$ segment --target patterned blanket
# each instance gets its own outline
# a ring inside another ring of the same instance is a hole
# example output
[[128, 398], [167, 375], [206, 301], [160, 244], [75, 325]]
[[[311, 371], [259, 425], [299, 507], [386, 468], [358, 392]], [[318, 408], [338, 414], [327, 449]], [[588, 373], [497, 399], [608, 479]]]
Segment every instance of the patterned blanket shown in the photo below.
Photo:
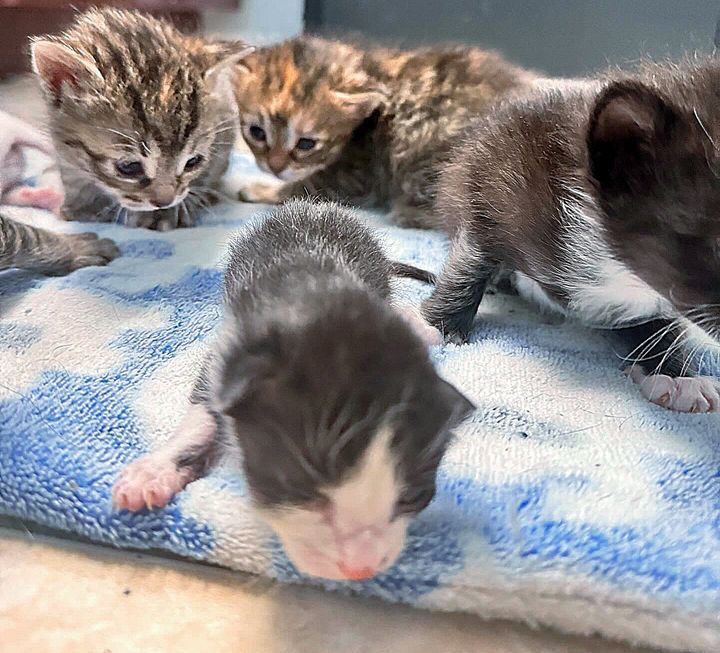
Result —
[[[460, 430], [441, 467], [436, 500], [414, 521], [405, 552], [390, 571], [365, 583], [326, 583], [326, 587], [435, 609], [472, 611], [484, 616], [519, 619], [575, 632], [594, 632], [669, 649], [718, 652], [720, 640], [720, 416], [675, 414], [647, 403], [624, 375], [612, 344], [601, 334], [544, 318], [516, 299], [497, 295], [485, 298], [470, 345], [437, 347], [432, 353], [441, 373], [477, 403], [478, 411]], [[197, 228], [161, 233], [94, 224], [100, 234], [117, 239], [124, 255], [106, 268], [83, 269], [63, 278], [45, 278], [18, 271], [0, 273], [0, 512], [119, 546], [158, 549], [291, 582], [318, 582], [298, 575], [271, 534], [251, 517], [237, 452], [230, 452], [208, 477], [194, 482], [164, 510], [134, 514], [114, 512], [109, 491], [121, 467], [168, 437], [178, 421], [208, 340], [220, 317], [223, 246], [232, 233], [258, 214], [255, 206], [227, 203], [211, 211]], [[389, 227], [373, 215], [392, 257], [439, 271], [448, 245], [440, 234]], [[396, 289], [407, 301], [419, 302], [427, 288], [406, 279]], [[64, 224], [54, 228], [79, 231], [90, 225]]]

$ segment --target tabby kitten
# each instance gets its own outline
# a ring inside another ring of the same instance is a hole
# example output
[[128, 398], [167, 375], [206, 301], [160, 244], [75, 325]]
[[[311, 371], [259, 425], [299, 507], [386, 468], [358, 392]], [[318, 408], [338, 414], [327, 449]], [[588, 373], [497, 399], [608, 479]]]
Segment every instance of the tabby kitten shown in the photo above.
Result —
[[237, 65], [235, 86], [243, 135], [260, 168], [277, 176], [286, 185], [248, 184], [239, 194], [246, 201], [277, 202], [292, 196], [318, 195], [391, 210], [396, 222], [408, 226], [433, 227], [429, 214], [435, 193], [436, 171], [445, 161], [451, 141], [475, 115], [497, 98], [530, 85], [535, 75], [510, 64], [495, 53], [469, 47], [447, 46], [404, 51], [379, 48], [364, 49], [337, 41], [304, 36], [258, 50]]
[[105, 265], [114, 259], [119, 253], [117, 246], [109, 239], [99, 239], [95, 233], [61, 234], [52, 232], [18, 222], [0, 214], [0, 270], [11, 268], [20, 268], [50, 275], [64, 275], [83, 267]]
[[226, 168], [234, 139], [237, 116], [232, 100], [231, 78], [233, 66], [252, 49], [240, 43], [212, 43], [185, 36], [167, 23], [137, 12], [111, 10], [91, 10], [81, 15], [72, 27], [60, 35], [37, 38], [31, 44], [33, 69], [40, 79], [49, 109], [51, 132], [59, 157], [66, 194], [63, 216], [68, 220], [121, 221], [128, 225], [164, 230], [191, 225]]

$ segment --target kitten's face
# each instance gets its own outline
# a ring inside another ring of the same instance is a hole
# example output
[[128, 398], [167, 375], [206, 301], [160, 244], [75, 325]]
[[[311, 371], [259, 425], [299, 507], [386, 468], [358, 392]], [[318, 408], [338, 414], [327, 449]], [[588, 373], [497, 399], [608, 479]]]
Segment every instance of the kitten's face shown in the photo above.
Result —
[[221, 411], [242, 448], [247, 480], [259, 515], [274, 528], [292, 562], [303, 573], [334, 580], [365, 580], [391, 567], [403, 549], [408, 523], [434, 498], [436, 471], [450, 438], [449, 431], [473, 408], [469, 401], [434, 372], [422, 343], [404, 339], [405, 325], [391, 327], [386, 341], [365, 342], [366, 329], [347, 323], [310, 329], [300, 341], [291, 337], [271, 354], [263, 353], [249, 364], [247, 354], [236, 357], [231, 348], [226, 351], [221, 370]]
[[607, 215], [605, 226], [612, 242], [634, 271], [692, 321], [716, 338], [720, 339], [720, 110], [717, 91], [720, 86], [720, 66], [715, 62], [686, 76], [692, 83], [676, 82], [659, 91], [637, 82], [622, 82], [609, 86], [599, 99], [591, 120], [588, 138], [591, 170], [597, 182], [599, 198]]
[[213, 145], [219, 128], [212, 110], [199, 109], [202, 117], [187, 138], [181, 137], [171, 143], [134, 121], [131, 112], [121, 106], [116, 113], [106, 115], [100, 122], [97, 112], [84, 118], [85, 110], [81, 103], [65, 106], [65, 112], [55, 132], [62, 137], [56, 146], [60, 156], [80, 168], [104, 191], [122, 207], [137, 211], [149, 211], [176, 206], [186, 199], [193, 184], [203, 175], [213, 156]]
[[236, 92], [243, 138], [253, 153], [260, 168], [284, 181], [298, 181], [330, 165], [337, 160], [357, 127], [381, 105], [384, 97], [360, 69], [355, 52], [346, 46], [314, 39], [300, 39], [262, 50], [241, 63], [237, 71]]
[[56, 149], [63, 160], [83, 172], [122, 207], [136, 211], [151, 211], [175, 206], [184, 201], [211, 164], [217, 149], [233, 140], [234, 127], [230, 81], [233, 66], [242, 51], [223, 57], [210, 45], [204, 46], [199, 40], [187, 39], [163, 22], [130, 12], [104, 11], [85, 14], [72, 29], [61, 37], [33, 42], [33, 65], [42, 82], [49, 103]]

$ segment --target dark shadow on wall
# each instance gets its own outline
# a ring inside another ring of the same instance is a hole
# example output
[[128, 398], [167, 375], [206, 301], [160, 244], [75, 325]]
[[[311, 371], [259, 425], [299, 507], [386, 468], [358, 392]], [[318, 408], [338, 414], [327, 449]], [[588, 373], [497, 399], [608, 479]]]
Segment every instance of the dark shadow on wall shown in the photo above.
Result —
[[359, 33], [386, 43], [409, 45], [442, 41], [456, 41], [479, 44], [499, 50], [518, 63], [556, 75], [577, 75], [604, 68], [609, 64], [625, 64], [642, 56], [677, 58], [689, 50], [711, 51], [716, 21], [720, 12], [720, 4], [715, 0], [378, 0], [306, 0], [306, 26], [309, 31], [328, 34]]

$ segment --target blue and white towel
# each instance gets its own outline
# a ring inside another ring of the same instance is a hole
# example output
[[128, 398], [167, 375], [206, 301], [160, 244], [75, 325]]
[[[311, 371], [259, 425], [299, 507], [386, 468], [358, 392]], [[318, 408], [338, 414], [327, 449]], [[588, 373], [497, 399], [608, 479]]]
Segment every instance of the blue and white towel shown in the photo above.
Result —
[[[441, 372], [476, 402], [479, 411], [464, 425], [441, 467], [436, 500], [415, 520], [404, 554], [392, 570], [370, 581], [326, 586], [434, 609], [465, 611], [547, 625], [574, 632], [591, 632], [671, 649], [717, 653], [720, 642], [720, 416], [675, 414], [647, 403], [620, 371], [620, 363], [604, 336], [567, 324], [549, 322], [515, 299], [487, 297], [470, 345], [437, 347], [432, 353]], [[12, 270], [0, 275], [0, 512], [119, 546], [159, 549], [289, 582], [318, 582], [298, 575], [271, 534], [251, 517], [237, 454], [232, 454], [206, 478], [193, 482], [167, 509], [135, 514], [113, 512], [109, 490], [122, 467], [169, 436], [181, 415], [196, 372], [221, 311], [222, 246], [259, 208], [235, 203], [219, 206], [197, 227], [163, 234], [102, 224], [97, 231], [120, 242], [123, 255], [106, 268], [84, 269], [54, 280]], [[396, 258], [439, 271], [448, 246], [441, 234], [381, 227], [389, 253]], [[401, 281], [398, 290], [409, 301], [418, 302], [427, 289], [415, 281]], [[88, 226], [68, 223], [57, 228], [79, 231]]]

